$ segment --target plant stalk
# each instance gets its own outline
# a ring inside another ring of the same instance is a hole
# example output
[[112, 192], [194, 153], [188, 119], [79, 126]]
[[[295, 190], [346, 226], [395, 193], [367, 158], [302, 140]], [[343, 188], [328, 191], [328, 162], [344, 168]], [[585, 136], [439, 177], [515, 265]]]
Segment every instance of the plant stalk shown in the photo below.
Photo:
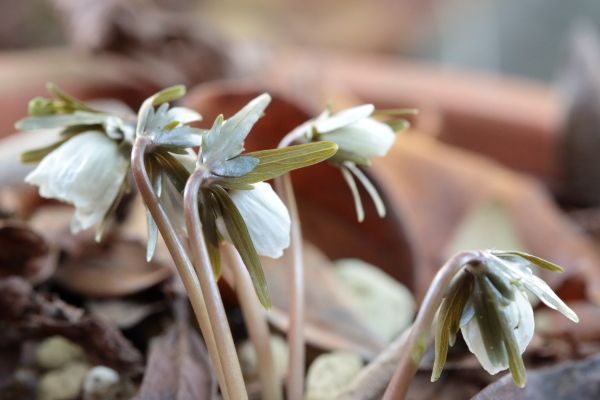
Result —
[[416, 318], [411, 328], [406, 344], [401, 348], [402, 354], [397, 368], [384, 394], [383, 400], [397, 400], [404, 399], [408, 390], [411, 381], [418, 369], [419, 364], [425, 352], [431, 332], [432, 324], [438, 309], [445, 295], [446, 288], [464, 265], [481, 257], [480, 252], [472, 251], [458, 253], [452, 257], [440, 268], [428, 290], [422, 303]]
[[143, 137], [138, 137], [135, 141], [132, 151], [132, 174], [139, 192], [147, 208], [151, 214], [163, 238], [183, 283], [206, 343], [210, 357], [217, 374], [217, 378], [225, 399], [233, 400], [226, 384], [225, 376], [216, 346], [215, 339], [208, 315], [200, 284], [184, 247], [170, 222], [153, 189], [145, 167], [144, 158], [150, 141]]
[[234, 276], [234, 285], [242, 310], [250, 338], [257, 356], [257, 364], [259, 377], [262, 389], [262, 398], [265, 400], [281, 400], [283, 397], [282, 389], [278, 380], [275, 361], [270, 341], [270, 332], [266, 317], [265, 312], [256, 295], [251, 278], [239, 254], [232, 244], [225, 244], [226, 256], [230, 267]]
[[205, 295], [209, 318], [212, 325], [218, 352], [221, 358], [222, 367], [226, 373], [225, 377], [232, 400], [243, 400], [248, 398], [244, 381], [235, 346], [213, 270], [203, 232], [199, 213], [198, 194], [207, 172], [203, 170], [197, 170], [192, 173], [187, 182], [184, 193], [184, 212], [188, 233], [193, 264], [199, 279], [202, 291]]
[[[288, 400], [298, 400], [303, 399], [305, 364], [304, 319], [304, 297], [305, 289], [303, 259], [303, 252], [302, 233], [296, 200], [290, 175], [286, 174], [275, 180], [277, 190], [290, 212], [291, 223], [290, 246], [287, 256], [291, 258], [291, 265], [287, 271], [288, 275], [289, 297], [288, 356], [288, 367], [286, 392]], [[278, 148], [285, 147], [304, 136], [305, 128], [301, 125], [286, 135], [279, 144]]]

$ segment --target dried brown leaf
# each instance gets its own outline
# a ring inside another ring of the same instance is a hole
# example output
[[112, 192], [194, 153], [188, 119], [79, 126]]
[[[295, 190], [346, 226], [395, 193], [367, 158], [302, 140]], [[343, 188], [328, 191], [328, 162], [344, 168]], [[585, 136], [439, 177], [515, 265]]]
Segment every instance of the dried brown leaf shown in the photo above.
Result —
[[[345, 350], [352, 351], [368, 358], [372, 358], [376, 354], [385, 346], [385, 339], [367, 325], [353, 310], [353, 305], [347, 296], [347, 292], [334, 273], [332, 264], [317, 248], [307, 243], [305, 247], [304, 259], [306, 288], [305, 297], [306, 301], [305, 332], [307, 342], [317, 347], [329, 350]], [[270, 321], [278, 328], [285, 331], [288, 325], [288, 307], [289, 293], [287, 287], [287, 268], [284, 259], [275, 260], [268, 258], [262, 258], [263, 266], [271, 294], [273, 308], [268, 314]]]
[[180, 315], [177, 321], [162, 335], [153, 339], [150, 345], [149, 357], [143, 381], [135, 400], [217, 400], [217, 387], [205, 346], [197, 332], [192, 329], [184, 318]]
[[46, 280], [54, 273], [57, 263], [57, 252], [51, 250], [45, 240], [39, 235], [22, 223], [14, 221], [5, 221], [0, 223], [0, 279], [10, 276], [19, 276], [34, 284], [40, 283]]
[[101, 364], [109, 366], [131, 376], [139, 375], [143, 368], [141, 354], [121, 333], [115, 326], [98, 317], [87, 315], [82, 310], [68, 304], [53, 296], [37, 294], [29, 283], [19, 278], [14, 277], [0, 280], [0, 336], [0, 343], [7, 343], [20, 344], [25, 340], [42, 338], [53, 335], [62, 335], [83, 347], [88, 355]]
[[562, 363], [552, 367], [528, 372], [527, 385], [522, 389], [515, 386], [510, 375], [504, 377], [490, 385], [473, 398], [473, 400], [568, 400], [574, 399], [583, 400], [594, 400], [600, 398], [600, 388], [597, 383], [600, 379], [600, 357], [596, 356], [583, 361]]
[[146, 262], [146, 250], [144, 245], [139, 241], [117, 237], [100, 244], [90, 241], [78, 249], [78, 253], [70, 256], [61, 264], [57, 274], [58, 281], [68, 289], [89, 297], [114, 297], [132, 294], [151, 287], [171, 277], [173, 272], [169, 267], [157, 261]]

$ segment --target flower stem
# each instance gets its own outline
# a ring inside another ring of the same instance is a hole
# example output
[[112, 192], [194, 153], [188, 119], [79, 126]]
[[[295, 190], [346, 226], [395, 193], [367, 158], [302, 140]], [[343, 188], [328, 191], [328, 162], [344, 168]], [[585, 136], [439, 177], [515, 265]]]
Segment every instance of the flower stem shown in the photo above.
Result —
[[[288, 269], [289, 303], [288, 349], [288, 376], [286, 389], [287, 399], [292, 400], [298, 400], [303, 398], [305, 364], [304, 321], [304, 277], [302, 233], [296, 200], [290, 175], [286, 174], [275, 180], [277, 190], [290, 212], [291, 223], [290, 246], [288, 255], [292, 261], [292, 265]], [[293, 142], [304, 136], [305, 128], [301, 125], [285, 136], [279, 144], [278, 148], [289, 146]]]
[[282, 400], [283, 394], [277, 376], [275, 361], [270, 342], [270, 334], [268, 325], [264, 310], [257, 297], [249, 274], [237, 250], [230, 244], [226, 244], [226, 255], [234, 276], [234, 280], [235, 290], [238, 296], [251, 341], [252, 341], [257, 357], [257, 364], [259, 377], [262, 389], [262, 398], [265, 400]]
[[239, 362], [234, 343], [212, 267], [201, 224], [198, 206], [198, 194], [205, 176], [206, 172], [202, 170], [197, 170], [192, 173], [187, 182], [184, 193], [184, 212], [189, 239], [193, 264], [199, 279], [201, 288], [205, 296], [205, 300], [208, 307], [208, 315], [213, 328], [216, 344], [221, 360], [230, 394], [234, 400], [243, 400], [248, 398]]
[[132, 172], [136, 185], [145, 204], [155, 221], [168, 249], [184, 285], [201, 330], [206, 342], [208, 351], [217, 374], [217, 378], [225, 399], [233, 399], [227, 388], [225, 377], [215, 342], [215, 339], [207, 312], [199, 281], [195, 274], [187, 253], [154, 192], [145, 167], [144, 158], [149, 142], [146, 138], [140, 137], [135, 140], [132, 152]]
[[397, 368], [384, 394], [383, 400], [397, 400], [404, 399], [408, 390], [411, 381], [425, 352], [433, 321], [437, 311], [444, 297], [446, 288], [454, 277], [464, 265], [479, 258], [479, 252], [471, 251], [459, 253], [451, 258], [440, 268], [428, 290], [422, 303], [417, 316], [411, 328], [405, 345], [400, 350], [402, 354]]

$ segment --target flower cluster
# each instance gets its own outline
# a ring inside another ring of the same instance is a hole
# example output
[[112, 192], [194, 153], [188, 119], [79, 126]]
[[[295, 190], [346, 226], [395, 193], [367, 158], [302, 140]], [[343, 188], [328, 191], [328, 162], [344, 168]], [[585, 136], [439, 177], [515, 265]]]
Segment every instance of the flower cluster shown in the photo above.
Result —
[[[201, 130], [188, 125], [201, 119], [197, 112], [183, 107], [171, 107], [168, 103], [186, 94], [182, 85], [163, 90], [144, 101], [137, 115], [96, 110], [51, 86], [52, 99], [34, 99], [30, 104], [30, 116], [15, 125], [21, 130], [60, 129], [60, 141], [46, 148], [26, 152], [22, 157], [25, 162], [39, 162], [38, 166], [27, 176], [26, 181], [40, 187], [40, 195], [73, 204], [76, 210], [72, 227], [73, 233], [99, 224], [97, 234], [98, 241], [107, 221], [128, 188], [128, 174], [133, 145], [138, 140], [147, 141], [148, 150], [144, 158], [145, 167], [155, 193], [172, 221], [179, 220], [178, 226], [185, 231], [181, 216], [182, 195], [191, 173], [200, 169], [205, 175], [199, 198], [200, 220], [215, 273], [219, 274], [219, 246], [223, 240], [228, 240], [236, 247], [248, 269], [261, 302], [268, 307], [269, 301], [259, 256], [280, 257], [289, 243], [290, 217], [284, 204], [266, 181], [293, 170], [326, 160], [337, 152], [337, 144], [325, 141], [243, 154], [245, 139], [270, 102], [269, 94], [258, 96], [230, 118], [217, 117], [210, 130]], [[152, 257], [158, 237], [158, 228], [148, 211], [148, 260]], [[195, 147], [200, 149], [196, 156]]]
[[563, 271], [559, 266], [526, 253], [519, 252], [481, 251], [481, 258], [470, 262], [458, 273], [449, 287], [438, 311], [435, 341], [435, 360], [432, 376], [432, 382], [439, 378], [445, 362], [449, 345], [454, 345], [459, 328], [469, 349], [476, 357], [485, 370], [492, 375], [509, 368], [516, 384], [521, 387], [525, 386], [526, 374], [521, 355], [533, 337], [534, 321], [532, 306], [529, 301], [528, 294], [534, 295], [550, 308], [557, 310], [574, 322], [578, 322], [578, 317], [552, 290], [543, 280], [533, 274], [531, 267], [536, 266], [556, 272]]

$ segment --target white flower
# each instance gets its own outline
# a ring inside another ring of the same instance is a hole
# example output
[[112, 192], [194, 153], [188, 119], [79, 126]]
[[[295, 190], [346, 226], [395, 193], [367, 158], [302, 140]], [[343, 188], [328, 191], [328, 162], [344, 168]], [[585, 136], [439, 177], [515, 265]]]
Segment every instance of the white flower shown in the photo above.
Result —
[[369, 104], [365, 104], [338, 112], [338, 113], [331, 115], [327, 111], [320, 115], [313, 123], [313, 127], [320, 136], [320, 139], [330, 141], [336, 143], [341, 151], [351, 153], [366, 159], [377, 156], [383, 156], [387, 154], [394, 142], [396, 136], [394, 132], [389, 126], [370, 117], [375, 109], [373, 105]]
[[549, 307], [559, 311], [574, 322], [578, 322], [578, 317], [552, 290], [544, 281], [533, 274], [531, 267], [535, 266], [555, 272], [563, 272], [562, 268], [538, 257], [523, 252], [486, 250], [476, 252], [480, 255], [467, 262], [451, 283], [438, 311], [435, 344], [436, 348], [434, 366], [432, 373], [432, 381], [439, 379], [447, 356], [448, 347], [453, 345], [459, 328], [469, 349], [476, 357], [484, 369], [492, 375], [509, 368], [514, 381], [520, 387], [525, 386], [526, 372], [522, 355], [533, 336], [535, 326], [533, 310], [528, 295], [533, 294]]
[[73, 204], [76, 209], [71, 228], [74, 233], [90, 227], [102, 220], [120, 191], [128, 169], [128, 161], [120, 152], [117, 144], [103, 133], [95, 131], [89, 131], [77, 135], [69, 140], [47, 155], [33, 171], [25, 178], [26, 182], [39, 186], [40, 195], [47, 198], [52, 198]]
[[[513, 330], [520, 354], [522, 354], [533, 337], [534, 329], [534, 319], [532, 307], [525, 292], [516, 289], [515, 300], [506, 305], [503, 311], [507, 319], [509, 326]], [[476, 357], [484, 369], [492, 375], [509, 368], [509, 361], [507, 356], [502, 359], [500, 363], [493, 363], [490, 359], [488, 352], [484, 344], [481, 330], [476, 318], [473, 315], [468, 323], [460, 328], [464, 339], [469, 349]]]
[[[535, 324], [533, 310], [528, 298], [528, 292], [536, 296], [545, 304], [551, 308], [557, 310], [574, 322], [578, 322], [578, 317], [553, 291], [542, 279], [534, 275], [530, 267], [531, 265], [545, 266], [556, 271], [559, 267], [525, 253], [492, 251], [484, 251], [487, 258], [483, 271], [484, 276], [478, 276], [475, 280], [475, 289], [463, 311], [460, 324], [463, 337], [470, 350], [477, 358], [485, 370], [492, 375], [509, 368], [508, 341], [513, 342], [521, 355], [533, 337]], [[501, 349], [486, 348], [482, 330], [495, 326], [495, 317], [501, 326], [506, 325], [508, 332], [488, 332], [488, 334], [502, 338], [498, 343]], [[476, 312], [477, 302], [480, 306], [480, 310], [486, 310], [487, 315]], [[491, 359], [492, 354], [498, 355], [495, 360]], [[497, 312], [496, 316], [488, 315]]]
[[[254, 246], [259, 255], [277, 258], [283, 254], [283, 250], [289, 246], [291, 220], [287, 209], [279, 197], [268, 183], [260, 182], [253, 185], [254, 189], [250, 190], [231, 190], [229, 194], [240, 213], [247, 227]], [[221, 217], [216, 221], [222, 236], [229, 237]]]

